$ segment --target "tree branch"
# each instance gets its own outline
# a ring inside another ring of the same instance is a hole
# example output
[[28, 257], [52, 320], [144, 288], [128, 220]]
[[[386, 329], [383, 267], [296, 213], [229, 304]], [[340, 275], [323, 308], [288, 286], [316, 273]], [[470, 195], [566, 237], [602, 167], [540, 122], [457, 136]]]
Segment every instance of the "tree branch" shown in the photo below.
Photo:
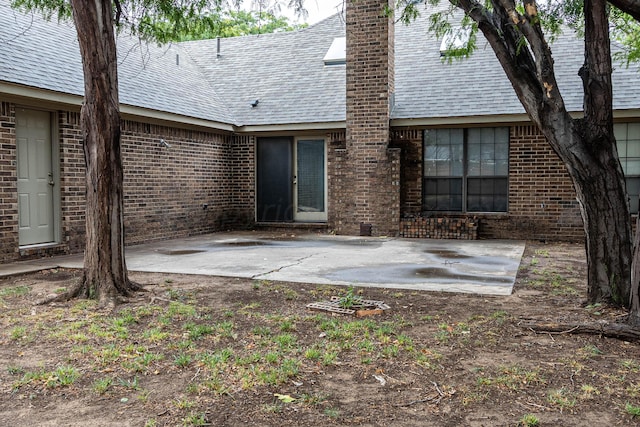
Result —
[[[553, 111], [560, 111], [564, 110], [564, 104], [556, 83], [550, 51], [545, 41], [541, 30], [536, 30], [533, 20], [526, 19], [515, 10], [515, 6], [512, 0], [492, 0], [493, 12], [489, 10], [475, 0], [449, 0], [456, 6], [462, 9], [469, 17], [475, 21], [494, 51], [522, 104], [532, 120], [538, 127], [543, 128], [541, 114], [550, 104]], [[523, 34], [535, 53], [541, 56], [541, 66], [539, 69], [534, 57], [523, 41]]]
[[640, 0], [608, 0], [608, 2], [617, 8], [624, 12], [628, 14], [638, 21], [640, 21]]
[[560, 335], [571, 334], [587, 334], [596, 335], [636, 342], [640, 341], [640, 329], [623, 323], [566, 323], [544, 322], [538, 322], [529, 320], [519, 324], [522, 327], [537, 332], [541, 332]]

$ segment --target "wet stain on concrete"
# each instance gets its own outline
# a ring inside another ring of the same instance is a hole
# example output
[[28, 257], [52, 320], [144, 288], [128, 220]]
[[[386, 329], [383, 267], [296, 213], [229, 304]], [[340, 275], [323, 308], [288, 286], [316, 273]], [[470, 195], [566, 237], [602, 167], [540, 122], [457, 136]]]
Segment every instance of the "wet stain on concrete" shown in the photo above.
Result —
[[444, 268], [427, 267], [425, 268], [419, 268], [414, 270], [414, 277], [421, 277], [438, 280], [439, 279], [444, 279], [444, 281], [451, 280], [470, 282], [487, 283], [507, 283], [511, 284], [512, 279], [508, 277], [492, 276], [482, 276], [465, 274], [449, 270]]
[[164, 255], [168, 255], [172, 256], [177, 255], [187, 255], [205, 252], [204, 250], [194, 250], [196, 249], [190, 250], [191, 249], [187, 250], [158, 250], [157, 252]]
[[275, 242], [260, 240], [251, 240], [249, 241], [234, 241], [218, 242], [213, 244], [213, 246], [218, 246], [239, 247], [246, 247], [269, 246], [273, 246], [277, 244]]
[[428, 249], [423, 252], [430, 254], [435, 255], [442, 258], [455, 259], [467, 259], [472, 257], [454, 250], [444, 249]]
[[499, 275], [493, 274], [489, 271], [480, 272], [476, 274], [471, 274], [458, 270], [455, 265], [450, 268], [442, 267], [428, 267], [423, 265], [409, 264], [397, 265], [360, 267], [335, 270], [325, 275], [327, 279], [353, 283], [402, 284], [416, 284], [420, 283], [431, 284], [457, 284], [509, 286], [513, 284], [513, 278], [508, 275]]

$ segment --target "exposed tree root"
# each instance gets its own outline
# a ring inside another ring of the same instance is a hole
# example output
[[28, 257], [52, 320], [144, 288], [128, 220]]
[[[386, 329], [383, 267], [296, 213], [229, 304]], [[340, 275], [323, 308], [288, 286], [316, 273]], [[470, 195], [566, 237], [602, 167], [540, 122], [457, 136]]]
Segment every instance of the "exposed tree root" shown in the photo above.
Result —
[[568, 334], [590, 334], [636, 342], [640, 340], [640, 328], [624, 323], [614, 323], [606, 322], [598, 323], [594, 322], [590, 323], [566, 323], [544, 322], [539, 322], [533, 319], [526, 319], [521, 322], [520, 326], [531, 330], [535, 332], [547, 333], [555, 335]]
[[[62, 293], [58, 294], [49, 295], [42, 299], [35, 302], [34, 305], [42, 305], [65, 302], [78, 298], [87, 298], [91, 299], [88, 285], [86, 281], [82, 280], [76, 284], [70, 289]], [[127, 285], [118, 289], [120, 293], [119, 295], [101, 297], [99, 303], [99, 307], [114, 307], [120, 303], [127, 302], [126, 297], [132, 296], [135, 292], [147, 292], [147, 290], [141, 285], [135, 282], [128, 281]]]
[[58, 294], [49, 295], [42, 299], [35, 302], [34, 305], [44, 305], [52, 303], [62, 302], [66, 302], [72, 299], [76, 298], [81, 295], [84, 288], [84, 282], [80, 281], [70, 289], [62, 293]]

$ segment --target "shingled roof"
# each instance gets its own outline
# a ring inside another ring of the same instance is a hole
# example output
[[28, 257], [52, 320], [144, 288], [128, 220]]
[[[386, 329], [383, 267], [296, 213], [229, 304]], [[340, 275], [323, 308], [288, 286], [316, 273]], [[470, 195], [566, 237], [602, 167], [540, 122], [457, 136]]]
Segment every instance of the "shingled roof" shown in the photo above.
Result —
[[[147, 44], [126, 35], [118, 35], [118, 49], [119, 95], [121, 104], [216, 122], [234, 123], [227, 107], [216, 94], [199, 68], [179, 47], [174, 45], [159, 47], [153, 44]], [[0, 81], [65, 94], [82, 96], [84, 91], [82, 68], [76, 31], [71, 22], [46, 21], [36, 14], [24, 14], [10, 8], [7, 0], [1, 0], [0, 5]]]
[[[122, 34], [118, 36], [120, 98], [121, 104], [239, 127], [286, 125], [332, 128], [345, 127], [345, 65], [325, 65], [323, 59], [334, 39], [345, 36], [345, 24], [342, 15], [335, 15], [310, 27], [294, 32], [247, 36], [221, 39], [219, 52], [217, 40], [192, 41], [159, 47]], [[409, 26], [397, 24], [395, 31], [395, 101], [391, 119], [404, 122], [445, 123], [452, 118], [499, 121], [507, 116], [522, 115], [524, 111], [490, 47], [481, 38], [478, 43], [479, 48], [469, 59], [448, 64], [440, 58], [440, 41], [427, 32], [427, 17], [421, 17]], [[75, 30], [71, 23], [48, 22], [36, 15], [23, 14], [10, 8], [7, 0], [0, 0], [0, 82], [82, 97], [83, 89], [81, 64]], [[559, 84], [568, 110], [577, 112], [582, 110], [582, 83], [577, 74], [583, 60], [582, 41], [570, 34], [561, 36], [552, 46]], [[614, 109], [631, 110], [640, 108], [640, 81], [635, 67], [627, 68], [617, 65], [614, 74]]]
[[[217, 57], [217, 44], [215, 40], [208, 40], [180, 43], [204, 72], [211, 84], [225, 101], [239, 125], [333, 122], [345, 120], [345, 66], [324, 66], [323, 58], [334, 39], [345, 35], [345, 24], [340, 15], [334, 16], [300, 31], [220, 39], [220, 58]], [[249, 104], [256, 100], [260, 101], [256, 108]]]

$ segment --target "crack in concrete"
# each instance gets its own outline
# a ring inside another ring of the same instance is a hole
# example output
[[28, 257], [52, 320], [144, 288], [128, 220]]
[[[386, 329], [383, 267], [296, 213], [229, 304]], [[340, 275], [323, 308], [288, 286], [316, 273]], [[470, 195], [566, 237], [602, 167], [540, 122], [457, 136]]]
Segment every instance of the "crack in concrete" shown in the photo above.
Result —
[[256, 274], [252, 276], [251, 275], [251, 279], [256, 279], [269, 274], [281, 271], [283, 269], [287, 268], [301, 264], [304, 260], [308, 259], [315, 255], [316, 254], [310, 254], [310, 255], [300, 258], [294, 262], [290, 264], [281, 266], [267, 272]]

